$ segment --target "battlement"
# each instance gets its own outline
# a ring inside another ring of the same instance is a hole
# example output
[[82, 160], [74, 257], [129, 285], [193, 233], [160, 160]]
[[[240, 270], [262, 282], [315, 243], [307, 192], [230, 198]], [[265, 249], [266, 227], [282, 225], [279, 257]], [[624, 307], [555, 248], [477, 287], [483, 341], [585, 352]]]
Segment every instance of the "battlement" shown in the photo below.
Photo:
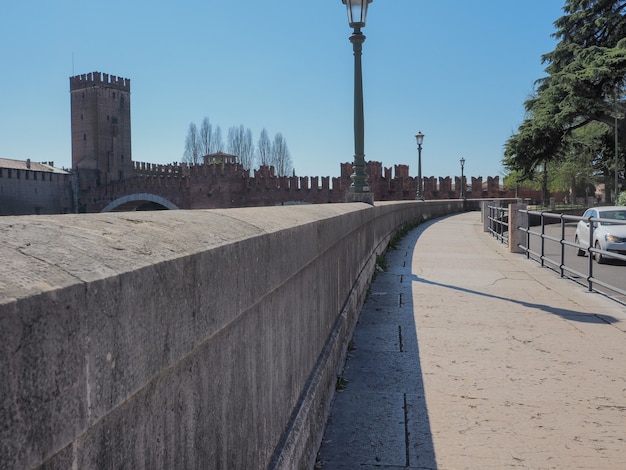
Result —
[[94, 87], [98, 86], [116, 89], [122, 91], [130, 92], [130, 79], [119, 77], [105, 73], [97, 72], [98, 71], [85, 74], [70, 77], [70, 91]]
[[189, 174], [189, 168], [187, 164], [179, 164], [177, 161], [172, 164], [157, 164], [133, 161], [133, 171], [134, 175], [153, 176], [166, 176], [181, 177]]

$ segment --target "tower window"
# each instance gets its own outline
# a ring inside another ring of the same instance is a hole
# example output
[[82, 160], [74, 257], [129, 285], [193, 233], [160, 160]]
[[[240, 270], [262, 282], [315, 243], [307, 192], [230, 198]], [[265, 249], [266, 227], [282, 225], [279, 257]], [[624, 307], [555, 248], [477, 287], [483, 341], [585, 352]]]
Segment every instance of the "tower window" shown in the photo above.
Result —
[[86, 141], [86, 134], [83, 135], [83, 140]]
[[112, 98], [115, 99], [115, 92], [112, 93]]

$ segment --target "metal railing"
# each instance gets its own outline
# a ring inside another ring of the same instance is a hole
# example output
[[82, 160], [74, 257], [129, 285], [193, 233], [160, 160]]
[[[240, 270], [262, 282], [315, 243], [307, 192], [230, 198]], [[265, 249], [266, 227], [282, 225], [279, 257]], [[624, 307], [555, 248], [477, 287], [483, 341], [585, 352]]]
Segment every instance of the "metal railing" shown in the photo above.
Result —
[[487, 230], [502, 243], [508, 244], [509, 236], [509, 214], [508, 207], [493, 206], [489, 204], [487, 216], [488, 218]]
[[[599, 222], [604, 223], [608, 222], [615, 225], [626, 225], [626, 221], [591, 217], [585, 218], [577, 216], [543, 211], [542, 212], [518, 209], [520, 213], [527, 214], [525, 227], [517, 226], [512, 229], [524, 231], [525, 235], [525, 246], [520, 244], [517, 246], [526, 254], [527, 258], [535, 260], [543, 266], [559, 272], [561, 277], [565, 277], [586, 286], [589, 291], [596, 291], [615, 299], [622, 303], [626, 303], [623, 299], [617, 299], [612, 294], [596, 288], [596, 286], [600, 286], [612, 292], [626, 297], [626, 290], [606, 280], [594, 276], [594, 259], [599, 256], [626, 261], [626, 256], [613, 252], [609, 252], [594, 246], [594, 230]], [[576, 224], [580, 221], [586, 221], [589, 225], [589, 242], [588, 247], [582, 247], [573, 240], [566, 237], [566, 228]], [[567, 263], [566, 251], [573, 258], [580, 252], [584, 252], [587, 256], [586, 269], [582, 271]], [[560, 249], [557, 256], [546, 254], [547, 242], [560, 245]], [[539, 218], [539, 224], [531, 223], [531, 220]], [[568, 252], [565, 247], [572, 247]]]

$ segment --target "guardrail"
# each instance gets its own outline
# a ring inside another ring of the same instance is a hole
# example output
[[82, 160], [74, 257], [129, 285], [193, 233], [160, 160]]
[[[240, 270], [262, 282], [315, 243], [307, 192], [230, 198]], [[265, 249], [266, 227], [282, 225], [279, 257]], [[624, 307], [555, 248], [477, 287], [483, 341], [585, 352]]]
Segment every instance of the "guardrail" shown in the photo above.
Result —
[[[526, 226], [514, 226], [513, 230], [519, 230], [525, 233], [525, 245], [521, 244], [516, 245], [527, 257], [540, 263], [544, 267], [548, 267], [560, 273], [560, 277], [566, 277], [586, 286], [589, 291], [596, 291], [613, 298], [621, 303], [625, 302], [604, 291], [599, 291], [595, 286], [599, 286], [626, 297], [626, 290], [604, 279], [600, 279], [594, 275], [594, 260], [599, 256], [626, 261], [626, 256], [613, 252], [609, 252], [594, 246], [594, 232], [598, 223], [609, 222], [616, 225], [626, 225], [626, 221], [591, 217], [587, 218], [579, 216], [541, 211], [532, 211], [513, 207], [513, 209], [526, 216]], [[580, 221], [588, 221], [590, 230], [588, 247], [584, 247], [566, 237], [566, 226], [576, 224]], [[573, 258], [574, 249], [578, 255], [587, 254], [586, 270], [584, 272], [567, 263], [566, 247], [572, 247], [570, 253]], [[560, 245], [558, 257], [546, 255], [546, 247], [548, 241]], [[539, 218], [539, 224], [535, 225], [530, 221]], [[513, 213], [509, 216], [513, 221]], [[558, 229], [553, 227], [558, 224]], [[585, 279], [584, 283], [579, 279]]]
[[509, 211], [508, 207], [488, 205], [487, 207], [488, 211], [487, 218], [487, 230], [500, 241], [505, 244], [509, 244]]

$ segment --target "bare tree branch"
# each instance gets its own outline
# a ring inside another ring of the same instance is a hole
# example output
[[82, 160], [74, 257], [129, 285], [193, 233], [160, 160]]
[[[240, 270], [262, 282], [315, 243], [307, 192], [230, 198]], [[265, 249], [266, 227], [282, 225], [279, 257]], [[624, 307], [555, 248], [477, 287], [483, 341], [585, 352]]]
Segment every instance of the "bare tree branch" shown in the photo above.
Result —
[[186, 138], [185, 147], [183, 158], [183, 162], [190, 164], [196, 164], [200, 163], [201, 151], [199, 136], [196, 125], [192, 122], [189, 127], [188, 133]]
[[292, 170], [293, 166], [292, 160], [285, 140], [281, 133], [276, 133], [272, 146], [272, 158], [271, 162], [275, 169], [276, 174], [279, 176], [288, 176]]

